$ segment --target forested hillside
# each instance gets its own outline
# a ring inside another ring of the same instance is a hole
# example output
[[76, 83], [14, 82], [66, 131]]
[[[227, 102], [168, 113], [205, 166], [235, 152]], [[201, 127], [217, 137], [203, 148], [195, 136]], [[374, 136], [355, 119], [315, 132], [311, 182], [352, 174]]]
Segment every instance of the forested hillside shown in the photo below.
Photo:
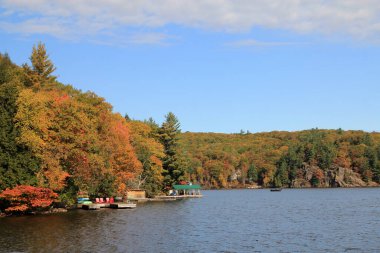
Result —
[[[55, 67], [50, 60], [43, 44], [39, 44], [33, 48], [30, 60], [31, 64], [15, 65], [7, 54], [0, 54], [0, 198], [11, 198], [12, 194], [21, 196], [23, 190], [48, 196], [58, 196], [58, 201], [68, 205], [73, 204], [79, 192], [87, 192], [91, 197], [124, 195], [126, 189], [135, 188], [145, 189], [150, 197], [162, 193], [174, 184], [184, 180], [198, 182], [205, 187], [220, 188], [257, 186], [270, 187], [317, 187], [376, 186], [380, 181], [380, 134], [359, 131], [325, 130], [314, 129], [300, 132], [277, 132], [250, 134], [181, 133], [179, 121], [173, 113], [168, 113], [162, 125], [157, 125], [153, 119], [137, 121], [113, 112], [112, 107], [102, 98], [91, 92], [84, 92], [58, 82], [54, 75]], [[0, 209], [10, 203], [0, 202]], [[12, 189], [19, 186], [18, 191]]]
[[112, 106], [92, 92], [84, 92], [58, 82], [53, 74], [55, 67], [50, 60], [42, 43], [33, 48], [30, 59], [31, 65], [18, 66], [12, 63], [8, 55], [0, 53], [0, 192], [18, 186], [32, 186], [32, 188], [22, 187], [12, 192], [7, 191], [0, 197], [9, 198], [15, 194], [20, 197], [23, 193], [17, 190], [22, 189], [31, 193], [43, 192], [47, 189], [59, 194], [59, 201], [69, 204], [73, 204], [79, 191], [94, 196], [123, 196], [127, 188], [145, 188], [150, 196], [162, 192], [164, 186], [177, 182], [183, 173], [179, 172], [174, 175], [175, 168], [173, 155], [170, 151], [176, 144], [179, 127], [178, 121], [172, 112], [167, 115], [167, 121], [160, 127], [151, 120], [146, 123], [128, 120], [119, 114], [112, 111]]
[[380, 134], [360, 131], [324, 130], [313, 129], [299, 132], [276, 132], [249, 134], [185, 133], [181, 135], [180, 146], [187, 164], [188, 177], [198, 181], [205, 186], [217, 188], [234, 187], [245, 187], [251, 185], [257, 185], [267, 187], [334, 187], [375, 185], [380, 182], [380, 164], [378, 160], [380, 156]]

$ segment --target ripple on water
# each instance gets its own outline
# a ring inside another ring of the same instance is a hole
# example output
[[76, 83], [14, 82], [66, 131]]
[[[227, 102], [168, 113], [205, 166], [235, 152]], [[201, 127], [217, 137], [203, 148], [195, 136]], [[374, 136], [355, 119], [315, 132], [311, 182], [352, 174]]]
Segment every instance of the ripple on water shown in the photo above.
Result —
[[179, 201], [167, 203], [149, 203], [140, 205], [136, 210], [103, 210], [94, 212], [76, 211], [64, 214], [0, 219], [0, 252], [208, 252], [380, 252], [380, 189], [332, 189], [290, 190], [286, 189], [279, 193], [263, 190], [204, 191], [205, 198]]

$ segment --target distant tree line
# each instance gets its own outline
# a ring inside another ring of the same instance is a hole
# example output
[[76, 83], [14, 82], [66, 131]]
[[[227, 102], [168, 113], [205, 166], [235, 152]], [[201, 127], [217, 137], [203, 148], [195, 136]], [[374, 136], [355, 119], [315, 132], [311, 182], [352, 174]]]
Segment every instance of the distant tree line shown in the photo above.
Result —
[[205, 186], [212, 188], [246, 187], [252, 184], [265, 187], [293, 187], [296, 181], [305, 177], [305, 168], [310, 168], [312, 175], [307, 180], [313, 188], [323, 186], [321, 181], [340, 168], [346, 168], [359, 175], [362, 180], [370, 185], [380, 184], [380, 134], [360, 131], [326, 130], [312, 129], [298, 132], [276, 132], [248, 134], [186, 133], [181, 134], [179, 148], [186, 156], [182, 159], [187, 159], [191, 169], [186, 171], [185, 177], [199, 182]]

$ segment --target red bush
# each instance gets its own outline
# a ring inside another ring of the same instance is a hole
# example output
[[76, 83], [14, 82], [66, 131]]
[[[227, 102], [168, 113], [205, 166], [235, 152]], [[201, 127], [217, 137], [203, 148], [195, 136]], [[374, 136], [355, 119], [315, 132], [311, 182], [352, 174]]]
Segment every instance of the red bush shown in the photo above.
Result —
[[22, 213], [30, 211], [44, 209], [50, 206], [53, 202], [58, 196], [58, 194], [54, 193], [51, 189], [45, 188], [36, 187], [24, 185], [20, 185], [12, 189], [7, 189], [0, 193], [0, 198], [4, 200], [8, 205], [4, 212], [12, 213], [16, 212]]

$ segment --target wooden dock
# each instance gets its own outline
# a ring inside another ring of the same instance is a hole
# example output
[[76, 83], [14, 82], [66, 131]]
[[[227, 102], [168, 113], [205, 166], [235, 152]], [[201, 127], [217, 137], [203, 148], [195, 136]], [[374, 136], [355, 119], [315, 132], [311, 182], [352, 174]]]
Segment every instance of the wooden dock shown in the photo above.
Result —
[[78, 205], [78, 208], [81, 208], [85, 210], [99, 210], [102, 208], [122, 209], [132, 209], [137, 207], [137, 205], [133, 203], [93, 203], [91, 204], [84, 204]]
[[[77, 207], [86, 210], [99, 210], [102, 208], [123, 209], [133, 209], [137, 207], [136, 203], [117, 202], [115, 203], [98, 203], [78, 204]], [[164, 196], [157, 196], [154, 198], [147, 198], [135, 199], [134, 201], [138, 203], [139, 202], [160, 202], [173, 201], [185, 199], [196, 198], [201, 198], [204, 196], [199, 194], [195, 194], [193, 195], [186, 195]]]
[[101, 207], [100, 204], [83, 204], [82, 207], [82, 209], [87, 210], [100, 210]]
[[153, 199], [167, 201], [175, 200], [178, 200], [192, 198], [201, 198], [204, 196], [202, 195], [178, 195], [176, 196], [157, 196]]
[[133, 209], [137, 207], [137, 205], [133, 203], [112, 203], [114, 204], [110, 204], [110, 208], [115, 209]]

